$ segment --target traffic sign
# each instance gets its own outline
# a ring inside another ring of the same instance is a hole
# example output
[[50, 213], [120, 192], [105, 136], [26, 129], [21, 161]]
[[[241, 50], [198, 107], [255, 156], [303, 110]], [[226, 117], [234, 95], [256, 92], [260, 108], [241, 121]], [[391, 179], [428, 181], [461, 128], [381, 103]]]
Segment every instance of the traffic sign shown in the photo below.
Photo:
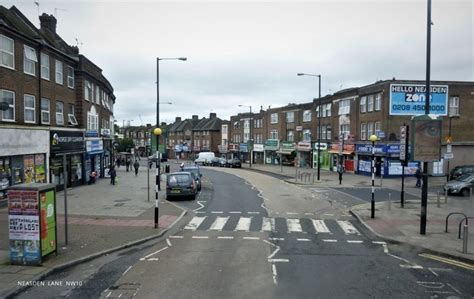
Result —
[[449, 160], [449, 159], [453, 159], [454, 158], [454, 154], [452, 152], [450, 153], [445, 153], [444, 155], [444, 159]]

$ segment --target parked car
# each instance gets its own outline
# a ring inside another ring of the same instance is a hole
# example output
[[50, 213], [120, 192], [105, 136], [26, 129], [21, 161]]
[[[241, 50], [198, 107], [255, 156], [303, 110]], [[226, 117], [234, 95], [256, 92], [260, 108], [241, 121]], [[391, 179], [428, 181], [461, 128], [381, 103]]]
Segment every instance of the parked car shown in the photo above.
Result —
[[450, 181], [445, 184], [444, 189], [446, 191], [450, 194], [460, 194], [463, 196], [469, 196], [470, 194], [470, 190], [474, 185], [474, 174], [464, 174], [453, 180]]
[[216, 157], [211, 160], [211, 162], [212, 166], [221, 167], [225, 167], [226, 163], [226, 159], [221, 157]]
[[231, 158], [233, 159], [228, 159], [226, 162], [226, 167], [237, 168], [241, 168], [241, 163], [240, 159], [236, 158]]
[[195, 180], [197, 185], [197, 190], [200, 191], [201, 189], [201, 179], [202, 175], [198, 166], [192, 165], [186, 165], [181, 168], [181, 171], [188, 172], [190, 172]]
[[452, 180], [453, 180], [460, 176], [464, 174], [470, 173], [474, 173], [474, 165], [465, 165], [461, 166], [457, 166], [453, 168], [450, 172], [449, 179]]
[[212, 152], [202, 152], [198, 154], [198, 158], [193, 162], [198, 165], [211, 165], [211, 162], [214, 157], [215, 159], [215, 154]]
[[191, 197], [194, 201], [196, 199], [197, 189], [197, 185], [195, 180], [193, 176], [190, 172], [186, 172], [182, 171], [183, 172], [177, 172], [171, 173], [167, 175], [167, 180], [166, 195], [168, 200], [175, 198]]

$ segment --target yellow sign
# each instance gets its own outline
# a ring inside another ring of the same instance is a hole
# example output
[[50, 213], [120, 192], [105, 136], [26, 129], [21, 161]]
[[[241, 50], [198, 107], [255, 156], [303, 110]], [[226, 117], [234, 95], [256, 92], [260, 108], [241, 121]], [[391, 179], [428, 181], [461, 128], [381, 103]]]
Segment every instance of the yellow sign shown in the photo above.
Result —
[[447, 136], [446, 135], [445, 140], [447, 144], [451, 144], [452, 142], [452, 136]]

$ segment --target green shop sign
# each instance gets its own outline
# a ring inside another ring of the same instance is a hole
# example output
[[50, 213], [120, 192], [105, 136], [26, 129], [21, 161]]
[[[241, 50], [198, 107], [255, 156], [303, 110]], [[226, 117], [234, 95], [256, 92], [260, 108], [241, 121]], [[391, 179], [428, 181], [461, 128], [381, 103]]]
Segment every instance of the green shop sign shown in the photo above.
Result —
[[265, 141], [264, 148], [266, 150], [278, 150], [279, 146], [279, 140], [275, 139], [268, 139]]
[[291, 154], [296, 148], [294, 143], [289, 141], [283, 141], [281, 144], [280, 152], [284, 154]]

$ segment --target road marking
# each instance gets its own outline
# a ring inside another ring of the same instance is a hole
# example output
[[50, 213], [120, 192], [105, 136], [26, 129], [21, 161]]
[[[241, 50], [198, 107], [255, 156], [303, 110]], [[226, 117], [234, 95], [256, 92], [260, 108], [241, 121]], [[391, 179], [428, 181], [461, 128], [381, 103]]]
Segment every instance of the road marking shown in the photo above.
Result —
[[221, 239], [234, 239], [234, 237], [232, 236], [219, 236], [216, 238]]
[[412, 269], [423, 269], [423, 267], [415, 264], [411, 265], [401, 264], [400, 265], [401, 268]]
[[268, 238], [268, 240], [275, 241], [283, 241], [286, 239], [282, 238]]
[[452, 272], [452, 269], [446, 268], [428, 268], [428, 270], [436, 276], [438, 276], [440, 275], [436, 272]]
[[189, 230], [191, 230], [196, 231], [196, 230], [199, 226], [207, 217], [207, 216], [200, 217], [198, 216], [194, 216], [192, 220], [186, 225], [184, 229]]
[[239, 211], [231, 211], [228, 213], [233, 214], [240, 214], [243, 212]]
[[197, 201], [197, 203], [201, 206], [198, 208], [194, 209], [195, 212], [205, 207], [204, 206], [202, 203], [202, 201]]
[[446, 263], [452, 265], [463, 268], [469, 270], [474, 270], [474, 265], [473, 265], [459, 261], [454, 260], [447, 258], [442, 257], [430, 254], [423, 253], [418, 255], [420, 256], [431, 259]]
[[109, 296], [113, 293], [111, 292], [109, 292], [107, 296], [106, 297], [106, 298], [111, 297]]
[[225, 212], [221, 211], [211, 211], [212, 214], [222, 214]]
[[251, 217], [240, 217], [240, 218], [235, 229], [235, 231], [249, 231], [251, 222]]
[[258, 240], [261, 238], [257, 237], [243, 237], [244, 240]]
[[267, 258], [268, 260], [269, 258], [269, 260], [273, 258], [273, 257], [280, 249], [281, 248], [277, 245], [270, 242], [266, 240], [264, 240], [262, 241], [274, 247], [276, 247], [276, 248]]
[[304, 215], [314, 215], [314, 213], [304, 213]]
[[324, 221], [325, 220], [316, 220], [312, 219], [312, 222], [314, 227], [316, 231], [316, 233], [330, 233], [330, 232]]
[[333, 239], [324, 239], [321, 241], [326, 242], [337, 242], [337, 240]]
[[133, 266], [129, 266], [122, 274], [123, 277], [132, 267]]
[[165, 250], [169, 248], [167, 245], [166, 247], [162, 248], [159, 250], [150, 254], [149, 254], [146, 256], [142, 258], [140, 258], [140, 260], [144, 260], [149, 258], [154, 255], [160, 253], [160, 252]]
[[184, 236], [172, 235], [173, 236], [169, 236], [169, 238], [176, 239], [180, 239], [184, 238]]
[[324, 214], [324, 216], [330, 216], [331, 217], [335, 215], [333, 214], [326, 214], [328, 213]]
[[387, 244], [386, 242], [382, 241], [372, 241], [373, 245], [374, 244], [382, 245]]
[[359, 231], [348, 221], [346, 220], [338, 220], [337, 222], [339, 225], [343, 230], [346, 235], [353, 234], [355, 234], [360, 235]]
[[347, 240], [347, 243], [354, 243], [359, 244], [364, 242], [361, 240]]
[[209, 229], [210, 230], [215, 230], [219, 231], [222, 230], [226, 223], [230, 217], [217, 217], [215, 221], [214, 221]]
[[298, 219], [294, 219], [288, 218], [287, 220], [286, 218], [288, 230], [290, 233], [293, 232], [302, 232], [302, 229], [300, 224], [300, 220]]
[[148, 261], [157, 261], [160, 259], [158, 258], [149, 258]]
[[277, 285], [277, 274], [276, 265], [274, 264], [272, 264], [272, 268], [273, 280], [274, 284]]
[[289, 259], [268, 259], [269, 262], [289, 262]]
[[170, 246], [171, 248], [172, 245], [169, 239], [167, 237], [166, 241], [169, 247]]
[[404, 264], [400, 264], [400, 267], [404, 268], [419, 269], [423, 269], [423, 267], [418, 265], [398, 256], [394, 255], [390, 253], [389, 252], [387, 244], [382, 244], [382, 245], [384, 249], [384, 253], [392, 257], [400, 260], [406, 263], [404, 266]]
[[307, 241], [305, 242], [312, 241], [310, 239], [302, 238], [298, 238], [295, 240], [300, 241]]
[[207, 239], [210, 237], [206, 236], [192, 236], [192, 239]]
[[260, 212], [248, 212], [248, 214], [260, 214]]
[[290, 215], [298, 215], [298, 213], [294, 212], [288, 212], [285, 214]]
[[270, 232], [271, 231], [275, 231], [275, 219], [273, 218], [268, 218], [264, 217], [262, 221], [262, 231]]

